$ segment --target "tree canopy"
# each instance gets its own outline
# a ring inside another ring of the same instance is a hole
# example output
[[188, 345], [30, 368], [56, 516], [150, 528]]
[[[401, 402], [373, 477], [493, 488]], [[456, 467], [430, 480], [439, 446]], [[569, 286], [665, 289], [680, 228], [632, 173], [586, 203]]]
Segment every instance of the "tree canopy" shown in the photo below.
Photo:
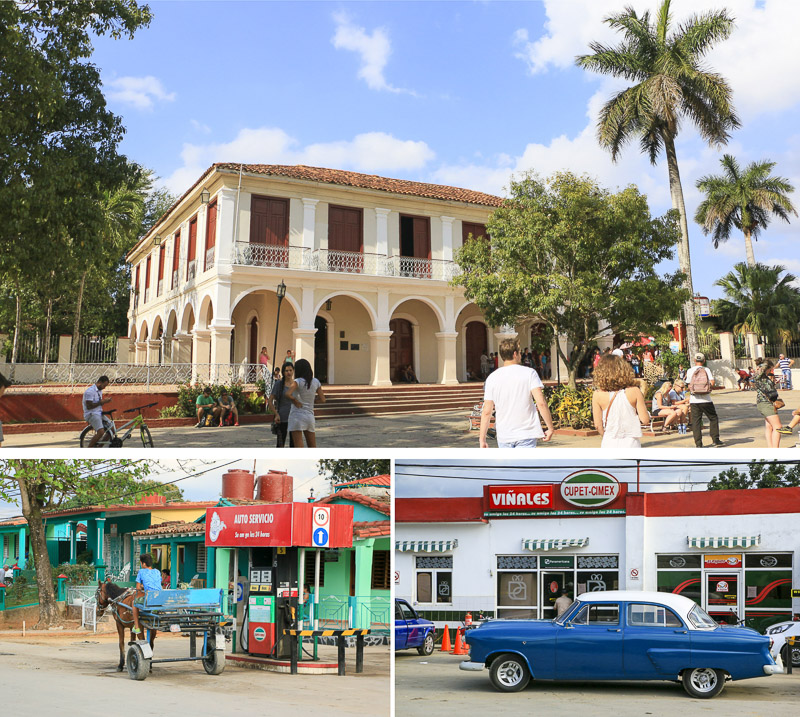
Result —
[[319, 475], [323, 476], [333, 485], [358, 479], [390, 474], [391, 470], [391, 461], [387, 459], [323, 459], [318, 462]]
[[464, 287], [466, 297], [479, 307], [491, 325], [518, 324], [528, 320], [543, 322], [557, 335], [565, 335], [576, 348], [568, 357], [559, 344], [559, 356], [569, 368], [569, 383], [574, 387], [577, 368], [594, 341], [609, 331], [632, 339], [642, 334], [663, 334], [662, 320], [676, 314], [686, 291], [681, 288], [682, 275], [657, 272], [656, 265], [672, 256], [680, 234], [675, 212], [652, 218], [646, 198], [633, 186], [615, 193], [600, 187], [593, 179], [560, 172], [546, 181], [533, 174], [511, 182], [510, 197], [490, 218], [487, 225], [490, 241], [475, 240], [467, 242], [456, 257], [462, 272], [453, 282]]
[[719, 244], [728, 240], [734, 227], [744, 234], [747, 262], [751, 266], [755, 265], [753, 242], [769, 224], [772, 216], [777, 216], [788, 223], [790, 214], [798, 215], [788, 196], [794, 189], [787, 179], [771, 174], [776, 162], [764, 161], [753, 161], [742, 170], [733, 155], [725, 154], [721, 160], [723, 171], [722, 175], [707, 175], [697, 181], [696, 187], [706, 195], [696, 210], [695, 220], [702, 228], [705, 234], [712, 233], [714, 247], [718, 248]]
[[622, 12], [609, 16], [604, 22], [623, 35], [623, 41], [617, 46], [609, 47], [597, 42], [589, 44], [593, 54], [581, 55], [575, 60], [580, 67], [635, 83], [614, 95], [602, 108], [598, 122], [597, 134], [600, 144], [611, 151], [612, 160], [616, 160], [623, 147], [633, 140], [638, 140], [640, 148], [654, 165], [663, 150], [666, 156], [672, 204], [679, 214], [681, 234], [678, 256], [687, 292], [684, 305], [690, 355], [697, 351], [688, 226], [675, 144], [682, 120], [689, 119], [709, 145], [726, 144], [731, 131], [740, 125], [732, 104], [732, 90], [724, 78], [707, 67], [703, 58], [715, 44], [730, 37], [735, 22], [727, 10], [716, 10], [692, 16], [677, 25], [672, 23], [670, 0], [662, 0], [654, 19], [647, 10], [640, 16], [630, 5]]
[[800, 290], [794, 285], [798, 278], [779, 265], [770, 266], [759, 263], [752, 266], [742, 262], [735, 265], [734, 269], [714, 283], [723, 289], [725, 298], [714, 301], [714, 310], [720, 317], [720, 324], [723, 329], [739, 334], [754, 333], [759, 336], [765, 336], [771, 340], [788, 341], [798, 334], [798, 323], [800, 319]]
[[707, 490], [743, 489], [787, 487], [800, 487], [800, 465], [796, 464], [789, 465], [775, 461], [770, 462], [762, 461], [749, 463], [746, 473], [734, 467], [726, 469], [709, 481]]

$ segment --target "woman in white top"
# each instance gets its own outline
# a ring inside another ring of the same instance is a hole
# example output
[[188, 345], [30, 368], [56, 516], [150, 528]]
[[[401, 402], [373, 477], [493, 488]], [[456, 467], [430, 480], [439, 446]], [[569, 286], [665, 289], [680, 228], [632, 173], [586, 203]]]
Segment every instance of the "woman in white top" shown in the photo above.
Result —
[[594, 425], [602, 437], [601, 448], [637, 448], [641, 446], [642, 424], [649, 424], [650, 419], [642, 392], [636, 385], [633, 371], [630, 365], [621, 357], [609, 354], [602, 358], [595, 369], [593, 376], [595, 389], [592, 398], [592, 408]]
[[665, 416], [665, 420], [663, 430], [668, 431], [673, 424], [682, 422], [683, 412], [682, 407], [672, 405], [672, 401], [670, 397], [670, 393], [672, 386], [671, 382], [665, 381], [653, 395], [652, 404], [652, 415]]
[[303, 436], [308, 447], [316, 447], [314, 408], [315, 399], [324, 404], [326, 399], [319, 380], [313, 377], [313, 370], [309, 362], [305, 359], [300, 359], [295, 362], [295, 380], [289, 386], [285, 395], [292, 404], [290, 410], [288, 421], [288, 430], [291, 434], [294, 448], [304, 448]]

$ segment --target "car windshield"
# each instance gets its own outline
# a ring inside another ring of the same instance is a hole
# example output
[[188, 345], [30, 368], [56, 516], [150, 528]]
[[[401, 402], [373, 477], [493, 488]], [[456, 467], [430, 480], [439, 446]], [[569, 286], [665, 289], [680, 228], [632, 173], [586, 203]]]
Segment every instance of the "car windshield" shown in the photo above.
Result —
[[695, 627], [703, 629], [714, 629], [718, 627], [717, 623], [698, 605], [695, 605], [689, 613], [689, 618]]
[[567, 609], [560, 615], [553, 619], [556, 624], [564, 624], [567, 618], [573, 610], [574, 606], [575, 606], [577, 601], [573, 601]]

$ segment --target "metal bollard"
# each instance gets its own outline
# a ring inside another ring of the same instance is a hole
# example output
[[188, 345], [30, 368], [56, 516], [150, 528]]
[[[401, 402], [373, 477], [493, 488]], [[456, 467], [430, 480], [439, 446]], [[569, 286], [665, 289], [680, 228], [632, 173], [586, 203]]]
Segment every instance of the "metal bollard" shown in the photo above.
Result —
[[786, 654], [787, 655], [786, 674], [792, 674], [792, 649], [794, 646], [796, 640], [796, 636], [787, 637], [786, 642], [787, 647]]

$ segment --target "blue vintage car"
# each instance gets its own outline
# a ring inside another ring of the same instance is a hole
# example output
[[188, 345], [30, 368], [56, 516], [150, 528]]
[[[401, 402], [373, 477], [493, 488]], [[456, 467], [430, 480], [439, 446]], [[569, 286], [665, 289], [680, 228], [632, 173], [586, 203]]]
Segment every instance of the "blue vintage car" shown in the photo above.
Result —
[[531, 678], [547, 680], [680, 680], [689, 696], [709, 699], [721, 692], [727, 679], [735, 680], [770, 675], [780, 671], [770, 655], [770, 639], [747, 627], [719, 625], [693, 601], [683, 596], [667, 593], [630, 591], [585, 592], [560, 616], [553, 620], [492, 620], [466, 634], [471, 656], [459, 666], [463, 670], [480, 671], [488, 667], [490, 680], [498, 691], [511, 692], [522, 690]]
[[395, 650], [416, 648], [420, 655], [431, 655], [434, 649], [435, 629], [434, 623], [418, 616], [414, 609], [405, 600], [395, 599]]

